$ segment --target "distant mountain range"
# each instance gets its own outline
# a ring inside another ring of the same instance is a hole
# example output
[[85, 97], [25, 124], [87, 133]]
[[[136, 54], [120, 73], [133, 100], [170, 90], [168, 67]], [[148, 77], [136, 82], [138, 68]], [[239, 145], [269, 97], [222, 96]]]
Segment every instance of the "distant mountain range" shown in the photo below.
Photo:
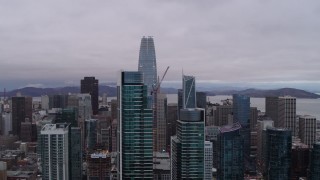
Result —
[[[224, 91], [220, 90], [210, 91], [206, 91], [208, 95], [212, 96], [217, 95], [224, 95], [241, 94], [246, 95], [251, 97], [255, 97], [278, 96], [290, 96], [300, 98], [320, 98], [320, 95], [309, 92], [303, 90], [291, 88], [281, 88], [283, 89], [269, 90], [250, 89], [242, 90], [226, 90]], [[26, 88], [17, 89], [7, 92], [6, 95], [8, 97], [16, 96], [17, 93], [21, 93], [23, 96], [27, 96], [38, 97], [44, 95], [65, 94], [69, 94], [80, 93], [80, 87], [71, 87], [49, 88], [42, 88], [28, 87], [24, 87]], [[116, 87], [112, 86], [101, 85], [99, 88], [99, 93], [101, 96], [104, 92], [110, 97], [116, 97]], [[172, 94], [176, 94], [178, 89], [173, 88], [161, 88], [161, 93]], [[4, 96], [2, 91], [0, 96]]]

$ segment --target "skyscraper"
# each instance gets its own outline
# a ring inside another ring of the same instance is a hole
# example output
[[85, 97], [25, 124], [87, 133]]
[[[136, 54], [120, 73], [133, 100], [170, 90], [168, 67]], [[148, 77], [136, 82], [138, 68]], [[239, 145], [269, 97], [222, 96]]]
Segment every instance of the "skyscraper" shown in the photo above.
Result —
[[205, 159], [205, 163], [204, 167], [205, 165], [204, 174], [204, 180], [212, 180], [212, 176], [213, 160], [213, 149], [212, 142], [208, 141], [205, 141], [204, 155]]
[[196, 108], [196, 99], [195, 82], [195, 77], [193, 76], [187, 76], [183, 75], [183, 81], [182, 79], [183, 87], [183, 108]]
[[21, 122], [25, 122], [25, 119], [28, 118], [30, 122], [31, 120], [32, 122], [32, 98], [30, 97], [12, 97], [12, 134], [14, 135], [18, 135], [20, 139], [21, 135]]
[[310, 161], [311, 159], [310, 168], [310, 175], [309, 179], [311, 180], [315, 180], [319, 179], [320, 175], [320, 160], [319, 162], [320, 156], [320, 142], [318, 142], [314, 144], [313, 147], [311, 154], [311, 158]]
[[92, 149], [96, 146], [97, 140], [97, 119], [87, 119], [89, 120], [85, 120], [85, 145], [88, 151]]
[[255, 166], [251, 163], [253, 163], [250, 157], [250, 147], [251, 143], [250, 138], [251, 140], [250, 131], [250, 97], [242, 95], [237, 94], [233, 94], [233, 118], [234, 122], [239, 122], [241, 126], [240, 133], [242, 136], [244, 140], [244, 154], [245, 170], [248, 171], [255, 171]]
[[82, 153], [81, 134], [81, 129], [78, 127], [71, 127], [70, 132], [70, 151], [71, 153], [69, 154], [70, 164], [70, 180], [77, 180], [82, 179]]
[[286, 97], [266, 97], [266, 115], [270, 117], [271, 117], [274, 122], [275, 127], [280, 128], [287, 128], [291, 130], [292, 131], [292, 135], [298, 136], [298, 132], [295, 132], [296, 127], [296, 98], [292, 97], [284, 96]]
[[155, 139], [155, 151], [160, 152], [166, 151], [166, 144], [167, 128], [166, 123], [167, 123], [166, 119], [167, 109], [167, 98], [165, 94], [157, 94], [156, 119], [156, 130], [154, 136], [157, 136], [153, 139]]
[[139, 56], [138, 71], [142, 73], [143, 73], [144, 79], [144, 83], [147, 87], [148, 91], [147, 95], [149, 96], [151, 93], [153, 87], [152, 86], [156, 84], [157, 80], [157, 75], [156, 56], [154, 42], [153, 37], [149, 36], [147, 37], [143, 37], [141, 40], [140, 51]]
[[307, 144], [311, 149], [313, 145], [316, 141], [316, 131], [317, 127], [316, 118], [312, 116], [306, 115], [305, 116], [301, 116], [299, 119], [299, 137], [303, 143]]
[[291, 152], [292, 145], [292, 141], [291, 130], [282, 129], [278, 128], [272, 128], [268, 127], [267, 129], [266, 136], [266, 145], [267, 151], [266, 155], [267, 177], [269, 179], [276, 180], [289, 179], [290, 175]]
[[204, 179], [204, 148], [204, 144], [205, 140], [204, 135], [205, 111], [202, 109], [189, 108], [187, 109], [182, 109], [180, 112], [180, 118], [177, 122], [177, 135], [171, 137], [171, 176], [173, 180], [182, 179]]
[[81, 80], [81, 93], [89, 93], [91, 96], [92, 111], [94, 115], [98, 114], [99, 102], [98, 100], [99, 96], [99, 84], [98, 79], [95, 79], [95, 77], [83, 77], [85, 78]]
[[40, 137], [40, 141], [41, 151], [40, 153], [42, 169], [42, 178], [46, 180], [52, 179], [69, 180], [70, 167], [69, 154], [70, 149], [69, 142], [69, 124], [46, 124], [41, 130]]
[[118, 123], [118, 175], [119, 179], [153, 179], [153, 136], [152, 132], [153, 128], [153, 116], [152, 109], [148, 109], [147, 88], [143, 81], [143, 73], [139, 72], [133, 72], [121, 71], [118, 83], [118, 108], [119, 112]]
[[243, 142], [243, 138], [240, 133], [241, 125], [237, 122], [232, 125], [228, 125], [224, 126], [219, 129], [220, 133], [218, 134], [217, 151], [217, 157], [218, 155], [217, 164], [217, 179], [219, 180], [230, 179], [243, 179], [244, 177], [244, 171]]
[[292, 131], [292, 135], [298, 136], [295, 131], [296, 113], [296, 98], [294, 97], [284, 96], [286, 97], [279, 97], [279, 119], [280, 127], [282, 128], [286, 128]]

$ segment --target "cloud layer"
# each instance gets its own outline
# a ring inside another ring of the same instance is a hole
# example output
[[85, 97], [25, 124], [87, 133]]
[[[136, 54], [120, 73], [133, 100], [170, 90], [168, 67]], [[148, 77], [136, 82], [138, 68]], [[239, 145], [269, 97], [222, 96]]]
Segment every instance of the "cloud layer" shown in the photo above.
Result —
[[135, 1], [73, 0], [31, 0], [27, 1], [13, 0], [0, 0], [0, 86], [17, 87], [27, 84], [42, 84], [51, 85], [76, 84], [85, 76], [95, 76], [102, 82], [111, 82], [116, 81], [117, 71], [121, 69], [132, 70], [137, 69], [140, 38], [145, 35], [154, 36], [157, 56], [158, 74], [162, 74], [167, 66], [171, 66], [166, 78], [167, 81], [180, 81], [182, 69], [186, 74], [196, 75], [198, 80], [224, 82], [291, 82], [318, 81], [320, 74], [320, 2], [316, 0], [303, 1], [299, 0], [251, 0], [241, 1], [237, 0], [171, 1], [139, 0]]

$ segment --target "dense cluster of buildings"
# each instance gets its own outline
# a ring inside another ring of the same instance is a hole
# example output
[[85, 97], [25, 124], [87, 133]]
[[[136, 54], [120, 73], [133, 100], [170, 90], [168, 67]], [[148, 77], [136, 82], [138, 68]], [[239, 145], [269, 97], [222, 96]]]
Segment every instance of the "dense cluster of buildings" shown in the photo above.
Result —
[[142, 37], [138, 67], [138, 71], [119, 71], [117, 86], [117, 98], [108, 102], [105, 93], [99, 101], [99, 81], [94, 77], [85, 77], [80, 82], [82, 92], [78, 94], [60, 95], [43, 95], [40, 100], [34, 100], [30, 97], [19, 95], [1, 101], [0, 132], [0, 179], [25, 179], [29, 180], [42, 179], [46, 180], [57, 179], [61, 180], [98, 179], [153, 179], [162, 180], [195, 179], [216, 180], [267, 179], [271, 180], [298, 179], [320, 179], [320, 142], [317, 142], [319, 132], [317, 119], [309, 115], [296, 115], [296, 97], [266, 97], [265, 103], [266, 111], [261, 113], [256, 107], [250, 107], [250, 97], [238, 94], [217, 104], [207, 102], [206, 92], [196, 92], [196, 80], [194, 76], [182, 75], [182, 88], [178, 90], [177, 103], [167, 103], [167, 96], [160, 91], [160, 83], [157, 76], [156, 59], [153, 37]]

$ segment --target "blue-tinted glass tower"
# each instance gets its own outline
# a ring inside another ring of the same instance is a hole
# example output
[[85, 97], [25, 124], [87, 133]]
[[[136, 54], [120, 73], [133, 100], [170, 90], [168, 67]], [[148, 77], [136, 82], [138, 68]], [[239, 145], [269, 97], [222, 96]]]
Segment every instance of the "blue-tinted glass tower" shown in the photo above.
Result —
[[310, 175], [309, 179], [311, 180], [315, 180], [319, 179], [320, 175], [320, 159], [319, 161], [320, 157], [320, 142], [318, 142], [314, 144], [313, 147], [311, 154], [311, 157], [310, 161], [311, 159], [310, 168]]
[[266, 143], [267, 153], [266, 153], [267, 178], [271, 180], [280, 180], [289, 179], [290, 177], [290, 170], [291, 156], [292, 140], [291, 131], [286, 129], [280, 129], [267, 127], [266, 138]]
[[196, 108], [196, 99], [195, 82], [195, 77], [193, 76], [187, 76], [183, 75], [183, 108]]
[[173, 180], [180, 179], [197, 179], [201, 180], [204, 179], [204, 141], [205, 143], [204, 135], [204, 131], [205, 113], [204, 109], [182, 109], [180, 112], [180, 118], [177, 122], [177, 135], [171, 137], [171, 175]]
[[144, 74], [144, 84], [147, 86], [148, 90], [148, 95], [150, 95], [153, 87], [152, 86], [156, 84], [157, 80], [157, 75], [156, 56], [154, 42], [153, 37], [149, 37], [143, 37], [141, 40], [140, 50], [139, 57], [138, 71]]
[[233, 119], [234, 123], [240, 123], [241, 127], [240, 132], [244, 140], [244, 159], [245, 171], [248, 171], [255, 172], [255, 167], [250, 157], [250, 137], [251, 139], [250, 132], [250, 97], [242, 95], [237, 94], [233, 94]]
[[97, 143], [97, 119], [87, 119], [89, 120], [85, 120], [85, 145], [87, 150], [91, 150], [94, 149]]
[[223, 126], [219, 128], [219, 132], [217, 140], [217, 180], [233, 179], [237, 180], [240, 179], [244, 179], [244, 165], [243, 148], [244, 150], [243, 143], [243, 138], [240, 133], [241, 127], [240, 123], [234, 123], [233, 125], [229, 125]]
[[130, 72], [124, 71], [120, 73], [120, 78], [118, 82], [118, 151], [118, 175], [119, 179], [153, 179], [153, 173], [153, 118], [152, 109], [148, 109], [147, 92], [147, 87], [144, 83], [143, 78], [143, 73], [139, 72]]

